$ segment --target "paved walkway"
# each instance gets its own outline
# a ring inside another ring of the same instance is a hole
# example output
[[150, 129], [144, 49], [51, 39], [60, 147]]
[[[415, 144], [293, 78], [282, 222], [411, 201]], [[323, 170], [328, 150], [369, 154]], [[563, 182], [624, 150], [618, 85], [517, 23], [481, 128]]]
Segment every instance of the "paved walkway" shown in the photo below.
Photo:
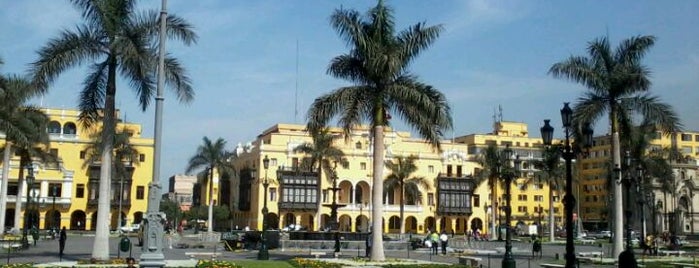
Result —
[[[32, 246], [28, 249], [10, 253], [5, 252], [0, 253], [1, 263], [7, 262], [9, 256], [9, 263], [55, 263], [59, 261], [57, 240], [43, 240], [37, 242], [37, 246]], [[65, 265], [70, 266], [78, 260], [90, 259], [94, 238], [90, 235], [69, 235], [63, 260]], [[542, 263], [548, 263], [554, 261], [557, 253], [561, 260], [565, 250], [564, 245], [548, 245], [544, 244], [544, 257], [540, 259], [530, 259], [531, 255], [521, 251], [516, 256], [517, 267], [538, 267]], [[458, 259], [454, 254], [442, 255], [430, 255], [426, 249], [420, 249], [413, 251], [402, 250], [398, 251], [386, 251], [386, 258], [404, 258], [424, 260], [445, 263], [458, 263]], [[191, 249], [166, 249], [162, 252], [167, 260], [176, 260], [185, 261], [190, 259], [185, 252], [211, 252], [215, 249]], [[257, 251], [244, 250], [235, 252], [223, 251], [219, 248], [215, 250], [221, 254], [218, 259], [226, 260], [247, 259], [256, 259]], [[284, 260], [296, 257], [312, 257], [309, 250], [292, 251], [270, 250], [270, 259]], [[501, 267], [502, 253], [482, 254], [478, 256], [482, 259], [482, 267], [490, 267], [497, 268]], [[477, 243], [476, 249], [494, 249], [504, 247], [504, 242], [493, 241]], [[596, 246], [576, 246], [576, 252], [603, 251], [608, 257], [607, 248]], [[358, 256], [364, 256], [364, 250], [344, 250], [341, 258], [350, 258]], [[119, 238], [114, 236], [110, 240], [110, 255], [116, 258]], [[134, 258], [139, 259], [141, 252], [140, 247], [134, 247], [131, 254]], [[515, 247], [528, 250], [526, 242], [515, 243]], [[129, 256], [129, 252], [120, 253], [121, 257]], [[136, 242], [136, 237], [131, 237], [132, 241]], [[582, 265], [580, 267], [595, 267]]]

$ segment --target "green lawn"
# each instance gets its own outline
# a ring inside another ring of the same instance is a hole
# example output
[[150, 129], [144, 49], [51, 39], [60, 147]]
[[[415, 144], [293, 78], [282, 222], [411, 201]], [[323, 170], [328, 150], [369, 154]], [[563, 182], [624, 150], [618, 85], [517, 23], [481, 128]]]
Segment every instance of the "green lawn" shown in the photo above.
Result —
[[233, 260], [232, 262], [236, 264], [240, 265], [245, 268], [267, 268], [271, 267], [280, 268], [294, 268], [288, 262], [284, 261], [269, 261], [249, 260]]

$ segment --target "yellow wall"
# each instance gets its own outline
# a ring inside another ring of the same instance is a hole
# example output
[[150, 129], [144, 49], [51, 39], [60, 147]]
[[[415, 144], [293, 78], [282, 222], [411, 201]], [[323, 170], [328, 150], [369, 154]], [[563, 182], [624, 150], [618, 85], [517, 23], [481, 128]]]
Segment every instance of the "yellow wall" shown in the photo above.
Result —
[[[463, 176], [472, 175], [479, 166], [475, 160], [476, 154], [468, 151], [487, 147], [486, 140], [495, 140], [500, 147], [503, 142], [512, 142], [514, 148], [526, 162], [530, 162], [535, 158], [535, 154], [524, 154], [533, 151], [540, 151], [541, 138], [529, 138], [526, 129], [526, 124], [509, 122], [500, 122], [499, 129], [508, 132], [497, 132], [501, 135], [487, 134], [474, 134], [442, 142], [441, 153], [421, 139], [413, 137], [407, 132], [388, 130], [385, 135], [386, 153], [386, 161], [396, 156], [416, 155], [418, 169], [414, 176], [427, 178], [433, 186], [429, 189], [424, 189], [421, 202], [416, 205], [405, 205], [405, 216], [408, 221], [412, 216], [416, 221], [416, 226], [406, 225], [406, 230], [421, 233], [426, 231], [428, 224], [427, 220], [435, 215], [436, 206], [428, 204], [428, 195], [433, 195], [436, 204], [437, 197], [434, 181], [440, 173], [446, 173], [449, 165], [456, 174], [457, 166], [461, 166]], [[277, 179], [277, 169], [283, 166], [291, 167], [295, 158], [302, 159], [304, 155], [292, 152], [294, 147], [312, 140], [302, 125], [278, 124], [262, 132], [252, 144], [237, 147], [238, 155], [235, 164], [238, 170], [249, 168], [257, 169], [257, 181], [252, 185], [251, 211], [239, 211], [235, 205], [238, 195], [238, 182], [232, 182], [232, 190], [234, 213], [234, 226], [262, 229], [263, 186], [265, 174], [261, 160], [266, 156], [270, 158], [270, 166], [267, 172], [267, 178], [273, 182]], [[370, 217], [370, 189], [372, 178], [372, 150], [367, 128], [360, 128], [353, 131], [349, 139], [339, 138], [335, 140], [335, 145], [343, 150], [349, 163], [349, 168], [337, 167], [338, 185], [342, 190], [338, 191], [338, 203], [347, 205], [337, 211], [341, 228], [351, 232], [357, 230], [357, 216]], [[528, 224], [538, 222], [538, 213], [533, 213], [540, 204], [548, 211], [548, 185], [544, 184], [542, 189], [535, 189], [541, 185], [529, 185], [521, 190], [516, 185], [512, 187], [513, 226], [519, 219]], [[492, 204], [487, 182], [483, 181], [476, 188], [474, 194], [478, 195], [479, 203], [473, 203], [472, 214], [468, 216], [437, 216], [438, 222], [445, 220], [446, 229], [461, 233], [472, 225], [473, 219], [479, 219], [486, 225], [485, 204]], [[272, 183], [269, 187], [277, 190], [275, 199], [268, 197], [267, 206], [270, 212], [279, 217], [280, 225], [285, 226], [288, 221], [285, 216], [289, 212], [293, 213], [295, 223], [317, 230], [318, 226], [314, 210], [306, 211], [278, 211], [278, 201], [280, 197], [278, 184]], [[397, 228], [390, 228], [390, 218], [399, 216], [398, 195], [396, 192], [394, 199], [384, 206], [384, 232], [399, 232]], [[361, 202], [353, 199], [355, 189], [362, 189], [363, 194]], [[561, 203], [556, 200], [557, 219], [561, 218], [563, 211]], [[323, 173], [322, 188], [327, 189], [332, 186]], [[329, 205], [332, 201], [332, 192], [328, 191], [327, 199], [321, 203]], [[332, 128], [331, 133], [342, 136], [342, 129]], [[324, 206], [321, 211], [323, 215], [330, 215], [330, 208]], [[529, 165], [526, 175], [533, 175], [534, 169]], [[541, 195], [541, 201], [534, 201], [534, 195]], [[548, 222], [548, 213], [544, 212], [544, 223]], [[365, 230], [368, 226], [362, 222], [360, 230]], [[528, 212], [518, 212], [518, 207], [522, 207]], [[384, 168], [384, 177], [391, 173]], [[532, 180], [520, 179], [520, 184]], [[498, 190], [498, 196], [502, 196], [504, 190]], [[528, 197], [517, 200], [520, 195]]]
[[[46, 108], [42, 110], [49, 115], [51, 121], [59, 122], [61, 129], [61, 133], [50, 133], [50, 149], [58, 150], [60, 164], [56, 166], [49, 165], [42, 163], [37, 159], [33, 161], [35, 181], [35, 188], [40, 188], [38, 195], [38, 204], [40, 216], [40, 228], [47, 228], [46, 217], [53, 207], [53, 197], [49, 197], [49, 184], [60, 183], [61, 187], [60, 197], [56, 198], [55, 207], [61, 214], [60, 225], [72, 229], [81, 229], [94, 230], [92, 220], [97, 208], [96, 204], [88, 206], [91, 191], [88, 181], [88, 167], [85, 163], [85, 159], [81, 159], [81, 154], [92, 141], [92, 136], [97, 127], [86, 130], [81, 127], [78, 121], [79, 110]], [[133, 223], [138, 212], [145, 214], [147, 205], [148, 191], [148, 184], [152, 179], [153, 139], [142, 137], [141, 126], [137, 124], [120, 122], [116, 129], [125, 129], [134, 134], [129, 141], [143, 155], [143, 159], [133, 159], [134, 170], [132, 186], [124, 191], [130, 191], [130, 206], [123, 204], [122, 212], [126, 214], [127, 225]], [[10, 164], [9, 185], [17, 184], [20, 158], [14, 154]], [[6, 210], [14, 212], [16, 196], [9, 196]], [[116, 226], [116, 218], [117, 205], [113, 205], [110, 215], [112, 221], [110, 228]], [[76, 127], [75, 134], [64, 134], [67, 125], [73, 123]], [[84, 185], [84, 193], [82, 198], [77, 197], [78, 185]], [[85, 213], [85, 220], [80, 222], [80, 228], [76, 225], [81, 212]], [[143, 199], [137, 198], [137, 190], [143, 186]], [[26, 192], [24, 192], [22, 210], [26, 209]], [[8, 213], [7, 218], [8, 222], [12, 221], [12, 214]], [[119, 198], [115, 198], [113, 204], [117, 203]], [[118, 187], [111, 190], [118, 192]], [[0, 143], [4, 145], [4, 139]], [[23, 218], [19, 221], [23, 223]]]

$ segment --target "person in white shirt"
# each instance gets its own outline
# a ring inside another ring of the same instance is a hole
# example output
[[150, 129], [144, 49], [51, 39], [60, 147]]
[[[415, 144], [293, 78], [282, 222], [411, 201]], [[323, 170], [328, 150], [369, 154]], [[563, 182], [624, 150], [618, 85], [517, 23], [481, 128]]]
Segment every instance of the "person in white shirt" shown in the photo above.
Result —
[[446, 250], [448, 243], [449, 236], [448, 236], [444, 230], [443, 229], [439, 238], [441, 243], [442, 253], [444, 255], [446, 255]]

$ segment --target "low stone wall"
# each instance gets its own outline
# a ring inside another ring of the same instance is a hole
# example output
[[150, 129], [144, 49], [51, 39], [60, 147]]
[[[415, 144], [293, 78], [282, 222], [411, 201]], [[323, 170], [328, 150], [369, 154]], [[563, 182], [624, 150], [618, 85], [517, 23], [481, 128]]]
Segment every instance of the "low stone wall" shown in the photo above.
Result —
[[[281, 240], [281, 251], [308, 250], [329, 251], [334, 250], [335, 242], [332, 240]], [[384, 249], [388, 251], [395, 251], [408, 250], [410, 244], [406, 241], [383, 241]], [[365, 250], [365, 241], [350, 241], [342, 240], [340, 243], [341, 250]]]

